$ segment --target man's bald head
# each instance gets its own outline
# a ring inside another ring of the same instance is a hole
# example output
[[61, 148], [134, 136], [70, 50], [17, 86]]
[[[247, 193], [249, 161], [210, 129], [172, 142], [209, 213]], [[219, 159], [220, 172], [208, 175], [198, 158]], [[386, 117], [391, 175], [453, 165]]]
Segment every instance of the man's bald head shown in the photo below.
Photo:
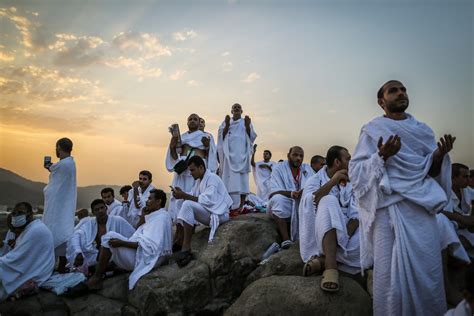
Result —
[[194, 131], [198, 130], [200, 123], [200, 116], [194, 113], [189, 115], [187, 120], [187, 124], [189, 131]]

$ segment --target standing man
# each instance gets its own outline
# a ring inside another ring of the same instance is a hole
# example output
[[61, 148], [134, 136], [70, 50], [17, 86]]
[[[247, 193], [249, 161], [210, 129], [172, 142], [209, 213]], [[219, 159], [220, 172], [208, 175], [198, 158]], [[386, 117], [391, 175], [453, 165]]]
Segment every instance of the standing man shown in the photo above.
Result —
[[76, 168], [74, 160], [71, 156], [73, 145], [72, 141], [67, 138], [61, 138], [56, 143], [56, 156], [61, 160], [55, 164], [49, 163], [44, 166], [50, 173], [48, 185], [44, 189], [44, 202], [45, 200], [43, 219], [44, 224], [50, 229], [53, 235], [55, 251], [55, 256], [59, 258], [58, 271], [64, 274], [66, 263], [66, 252], [67, 242], [72, 235], [74, 230], [74, 220], [77, 201]]
[[374, 315], [443, 315], [446, 311], [446, 303], [444, 289], [439, 230], [437, 224], [436, 213], [442, 210], [448, 200], [450, 176], [450, 160], [447, 154], [452, 149], [455, 138], [446, 134], [437, 144], [433, 131], [425, 124], [416, 120], [413, 116], [405, 112], [409, 104], [407, 90], [400, 81], [390, 80], [381, 87], [377, 94], [378, 103], [384, 111], [384, 115], [376, 118], [362, 127], [359, 140], [349, 167], [349, 174], [358, 203], [359, 211], [361, 247], [361, 263], [363, 270], [374, 265], [373, 305]]
[[270, 192], [270, 181], [272, 169], [275, 164], [274, 162], [270, 160], [272, 156], [271, 152], [268, 150], [264, 150], [263, 155], [264, 160], [259, 162], [255, 163], [255, 156], [257, 145], [256, 143], [253, 148], [253, 152], [251, 160], [252, 171], [255, 183], [257, 187], [257, 196], [265, 202], [268, 202]]
[[236, 103], [232, 106], [231, 110], [232, 118], [227, 114], [224, 121], [219, 128], [218, 135], [218, 149], [220, 165], [219, 173], [226, 187], [234, 202], [233, 208], [238, 205], [239, 209], [243, 207], [246, 197], [249, 193], [249, 181], [250, 163], [252, 152], [252, 147], [257, 135], [254, 130], [250, 117], [246, 116], [242, 119], [243, 110], [241, 105]]

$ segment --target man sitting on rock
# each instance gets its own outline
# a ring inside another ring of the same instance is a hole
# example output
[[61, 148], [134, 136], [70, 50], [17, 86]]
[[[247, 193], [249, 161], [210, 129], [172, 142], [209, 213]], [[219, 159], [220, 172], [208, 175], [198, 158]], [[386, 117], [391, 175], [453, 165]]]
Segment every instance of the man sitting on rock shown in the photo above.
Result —
[[171, 254], [172, 240], [172, 223], [171, 218], [165, 208], [166, 202], [166, 195], [162, 190], [152, 189], [149, 194], [148, 199], [144, 208], [138, 228], [134, 234], [129, 238], [116, 232], [109, 232], [102, 236], [102, 241], [101, 248], [99, 252], [99, 258], [94, 275], [88, 280], [86, 284], [89, 289], [98, 289], [102, 288], [102, 277], [110, 259], [120, 268], [127, 271], [132, 271], [129, 277], [129, 289], [133, 289], [136, 283], [141, 277], [160, 265], [166, 260], [167, 256]]
[[101, 190], [101, 196], [105, 203], [106, 203], [107, 209], [107, 214], [110, 215], [121, 216], [123, 217], [122, 213], [123, 207], [122, 208], [122, 203], [115, 198], [114, 192], [113, 188], [109, 187], [107, 187]]
[[178, 187], [173, 188], [173, 196], [177, 199], [183, 199], [184, 201], [178, 213], [178, 220], [182, 221], [184, 229], [184, 237], [182, 249], [177, 260], [177, 264], [181, 267], [186, 266], [193, 258], [191, 251], [191, 241], [193, 233], [193, 225], [197, 222], [211, 227], [209, 241], [212, 241], [219, 225], [220, 224], [229, 220], [229, 210], [232, 205], [232, 199], [228, 193], [226, 188], [220, 177], [207, 170], [203, 159], [198, 156], [194, 156], [189, 159], [188, 169], [195, 181], [191, 194], [184, 192]]
[[302, 199], [299, 209], [300, 214], [300, 253], [305, 264], [303, 275], [307, 276], [321, 270], [324, 263], [325, 269], [321, 283], [321, 288], [325, 291], [338, 291], [339, 287], [338, 278], [338, 262], [341, 270], [353, 274], [360, 272], [360, 255], [358, 222], [358, 212], [352, 196], [352, 187], [348, 180], [348, 164], [351, 156], [346, 149], [340, 146], [332, 146], [327, 153], [327, 164], [315, 175], [306, 182]]
[[[303, 164], [304, 152], [302, 148], [298, 146], [293, 146], [289, 151], [287, 156], [288, 160], [277, 164], [273, 169], [270, 182], [270, 199], [268, 203], [269, 214], [271, 214], [277, 224], [278, 230], [283, 241], [280, 248], [288, 249], [298, 237], [298, 222], [297, 215], [298, 206], [303, 187], [307, 179], [314, 173], [309, 165]], [[288, 227], [291, 222], [291, 239]]]
[[26, 202], [16, 204], [13, 210], [11, 220], [15, 235], [17, 236], [14, 246], [10, 251], [0, 258], [0, 301], [4, 300], [10, 295], [19, 290], [26, 290], [40, 286], [44, 282], [50, 277], [53, 271], [55, 263], [53, 235], [41, 220], [33, 218], [32, 206]]
[[126, 220], [119, 216], [107, 215], [108, 209], [105, 202], [101, 199], [96, 199], [91, 204], [91, 209], [94, 217], [88, 217], [82, 220], [76, 227], [72, 237], [68, 242], [67, 251], [67, 258], [71, 268], [80, 268], [81, 271], [87, 272], [88, 267], [95, 266], [97, 262], [97, 258], [101, 244], [101, 238], [108, 232], [115, 232], [127, 238], [134, 234], [135, 230]]

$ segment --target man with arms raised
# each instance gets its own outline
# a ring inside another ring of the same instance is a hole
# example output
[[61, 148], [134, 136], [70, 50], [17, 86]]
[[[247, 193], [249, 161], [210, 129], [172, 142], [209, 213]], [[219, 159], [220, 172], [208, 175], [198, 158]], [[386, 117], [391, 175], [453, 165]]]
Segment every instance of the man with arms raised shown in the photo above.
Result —
[[58, 270], [61, 274], [65, 272], [66, 260], [66, 251], [67, 243], [73, 232], [77, 198], [76, 173], [76, 168], [74, 160], [71, 156], [73, 145], [72, 141], [67, 138], [62, 138], [57, 141], [56, 146], [56, 156], [61, 160], [54, 164], [45, 164], [45, 168], [50, 172], [49, 181], [48, 185], [44, 189], [44, 206], [43, 223], [51, 230], [54, 239], [55, 255], [59, 257]]
[[[280, 235], [283, 241], [281, 247], [285, 249], [290, 247], [294, 241], [298, 239], [298, 207], [303, 188], [307, 179], [314, 174], [310, 166], [303, 163], [304, 155], [304, 151], [300, 146], [295, 146], [290, 148], [287, 156], [288, 160], [277, 164], [273, 169], [271, 177], [270, 192], [270, 199], [268, 203], [269, 213], [275, 221]], [[290, 226], [290, 231], [287, 227]]]
[[352, 187], [348, 179], [348, 166], [350, 159], [350, 155], [345, 147], [333, 146], [327, 152], [327, 164], [319, 172], [308, 179], [304, 187], [302, 199], [299, 208], [300, 251], [302, 259], [306, 263], [303, 272], [304, 276], [310, 275], [322, 269], [323, 264], [325, 268], [321, 282], [321, 288], [326, 291], [339, 291], [338, 269], [353, 274], [360, 272], [359, 231], [358, 211], [355, 206], [352, 195]]
[[0, 301], [5, 299], [26, 283], [32, 283], [39, 286], [49, 278], [53, 271], [55, 262], [53, 237], [50, 231], [40, 219], [34, 220], [32, 206], [26, 202], [16, 204], [13, 210], [11, 220], [12, 227], [17, 237], [14, 246], [10, 251], [0, 258]]
[[109, 187], [108, 187], [101, 190], [101, 196], [107, 207], [107, 214], [110, 215], [121, 216], [122, 211], [123, 207], [122, 208], [122, 203], [115, 198], [113, 189]]
[[418, 121], [411, 115], [405, 112], [409, 104], [407, 90], [400, 81], [392, 80], [385, 83], [377, 93], [378, 103], [386, 114], [376, 118], [362, 127], [359, 140], [349, 166], [349, 176], [358, 205], [359, 212], [361, 247], [361, 264], [363, 269], [374, 266], [373, 302], [375, 315], [441, 315], [447, 310], [444, 292], [439, 230], [437, 224], [436, 213], [442, 210], [446, 203], [449, 192], [450, 164], [448, 153], [452, 148], [455, 138], [445, 135], [437, 144], [433, 131], [425, 124]]
[[242, 119], [243, 110], [241, 105], [237, 103], [233, 105], [231, 110], [232, 118], [227, 114], [224, 121], [219, 128], [218, 133], [218, 149], [220, 165], [219, 173], [226, 187], [234, 202], [234, 207], [242, 208], [245, 202], [246, 195], [250, 193], [249, 186], [249, 181], [250, 163], [252, 152], [252, 146], [257, 136], [255, 132], [249, 115]]
[[[179, 161], [184, 160], [188, 157], [199, 156], [205, 160], [209, 169], [214, 173], [217, 168], [217, 153], [215, 144], [208, 134], [200, 130], [200, 117], [196, 114], [190, 114], [187, 121], [188, 131], [181, 135], [181, 144], [178, 143], [178, 137], [172, 137], [166, 158], [166, 167], [169, 172], [173, 172], [173, 178], [172, 187], [179, 187], [185, 192], [190, 192], [194, 184], [194, 180], [188, 169], [185, 170], [180, 174], [174, 171], [174, 167]], [[183, 232], [183, 226], [177, 220], [179, 210], [183, 201], [175, 198], [172, 194], [168, 209], [173, 220], [176, 225], [176, 232], [175, 236], [174, 249], [177, 250], [182, 246]], [[178, 153], [178, 144], [181, 149], [180, 155]]]
[[96, 265], [98, 253], [101, 245], [101, 239], [104, 234], [111, 231], [118, 233], [127, 238], [133, 234], [135, 230], [126, 220], [119, 216], [108, 215], [108, 209], [105, 202], [101, 199], [96, 199], [91, 204], [91, 209], [94, 217], [89, 217], [82, 222], [80, 226], [76, 228], [71, 238], [68, 242], [67, 254], [67, 258], [71, 268], [77, 268], [81, 267], [81, 271], [86, 271], [87, 268]]
[[129, 223], [137, 229], [140, 218], [142, 214], [142, 209], [145, 207], [151, 190], [155, 188], [151, 183], [152, 181], [152, 176], [151, 172], [146, 170], [142, 170], [139, 174], [139, 180], [132, 183], [132, 187], [128, 194], [129, 209], [126, 218]]
[[111, 231], [102, 236], [101, 248], [99, 252], [99, 258], [94, 275], [87, 282], [87, 286], [91, 289], [98, 289], [102, 288], [102, 276], [108, 264], [111, 259], [118, 267], [127, 271], [132, 271], [129, 277], [129, 289], [133, 289], [137, 281], [144, 275], [163, 263], [167, 256], [171, 254], [172, 240], [172, 222], [168, 212], [164, 208], [166, 204], [166, 195], [162, 190], [154, 189], [149, 192], [147, 203], [142, 214], [139, 227], [130, 238], [116, 232]]
[[253, 152], [251, 160], [252, 171], [255, 183], [257, 187], [257, 196], [266, 203], [268, 201], [270, 192], [270, 182], [272, 169], [275, 163], [270, 160], [272, 156], [271, 152], [268, 150], [264, 150], [263, 155], [263, 161], [255, 162], [255, 156], [257, 145], [256, 143], [253, 148]]
[[184, 239], [182, 249], [179, 255], [177, 262], [180, 267], [186, 266], [193, 257], [191, 251], [191, 241], [193, 233], [193, 227], [196, 222], [209, 226], [211, 229], [209, 241], [212, 241], [219, 225], [229, 220], [229, 210], [232, 204], [232, 200], [227, 191], [222, 181], [218, 176], [206, 169], [204, 161], [201, 157], [195, 156], [189, 160], [189, 170], [191, 174], [196, 181], [192, 190], [191, 194], [184, 192], [178, 187], [173, 189], [173, 196], [184, 201], [178, 215], [178, 219], [182, 221], [184, 228]]

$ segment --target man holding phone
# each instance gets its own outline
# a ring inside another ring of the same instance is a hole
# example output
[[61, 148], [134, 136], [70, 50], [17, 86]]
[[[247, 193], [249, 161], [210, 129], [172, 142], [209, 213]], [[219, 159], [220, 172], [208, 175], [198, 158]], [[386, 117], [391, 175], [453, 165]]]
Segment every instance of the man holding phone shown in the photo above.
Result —
[[49, 157], [45, 157], [44, 167], [50, 172], [48, 185], [44, 189], [44, 207], [43, 222], [51, 231], [53, 235], [55, 251], [55, 256], [59, 258], [58, 271], [64, 274], [66, 263], [66, 248], [68, 239], [72, 236], [74, 229], [74, 221], [77, 199], [76, 168], [74, 160], [71, 156], [73, 145], [72, 141], [67, 138], [61, 138], [56, 143], [56, 155], [60, 160], [56, 163], [52, 163]]

